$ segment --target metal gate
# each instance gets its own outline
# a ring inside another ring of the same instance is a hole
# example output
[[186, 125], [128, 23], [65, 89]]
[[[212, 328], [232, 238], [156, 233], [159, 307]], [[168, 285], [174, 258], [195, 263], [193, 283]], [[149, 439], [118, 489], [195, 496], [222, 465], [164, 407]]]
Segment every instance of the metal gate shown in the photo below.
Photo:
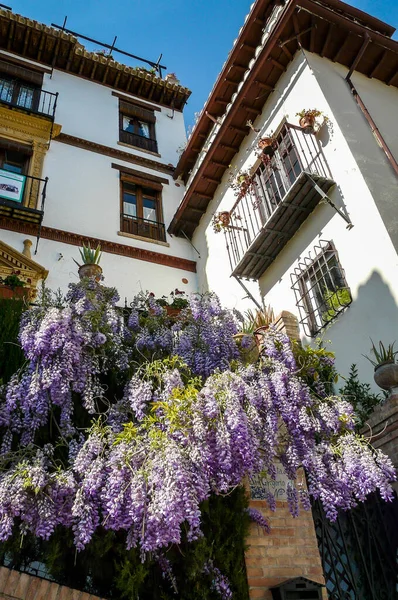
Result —
[[386, 503], [377, 495], [372, 495], [367, 501], [351, 511], [341, 513], [335, 523], [331, 523], [326, 517], [319, 503], [313, 505], [313, 515], [329, 600], [398, 600], [398, 498], [391, 503]]

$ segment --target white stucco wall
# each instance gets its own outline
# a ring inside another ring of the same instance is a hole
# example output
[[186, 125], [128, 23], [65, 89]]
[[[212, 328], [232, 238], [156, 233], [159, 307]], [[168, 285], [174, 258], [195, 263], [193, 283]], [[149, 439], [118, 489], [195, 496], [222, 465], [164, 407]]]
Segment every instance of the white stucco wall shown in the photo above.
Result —
[[[111, 167], [112, 163], [137, 171], [144, 176], [150, 174], [168, 180], [168, 184], [163, 182], [162, 199], [163, 220], [166, 230], [184, 194], [184, 187], [162, 172], [57, 141], [53, 139], [45, 157], [41, 177], [49, 177], [43, 225], [48, 227], [181, 258], [195, 260], [197, 255], [187, 240], [167, 236], [167, 244], [158, 244], [150, 240], [140, 240], [118, 235], [120, 228], [120, 171]], [[186, 141], [183, 113], [158, 105], [159, 111], [155, 111], [156, 121], [155, 128], [160, 156], [118, 143], [119, 137], [119, 99], [112, 95], [112, 88], [55, 69], [52, 74], [44, 74], [43, 90], [59, 93], [55, 121], [62, 126], [63, 133], [165, 164], [175, 165], [179, 156], [177, 151]], [[176, 288], [192, 291], [197, 289], [195, 273], [104, 252], [101, 263], [106, 277], [105, 284], [117, 286], [122, 297], [130, 298], [141, 289], [150, 290], [159, 295], [167, 294]], [[69, 281], [77, 280], [77, 267], [71, 258], [79, 259], [78, 247], [41, 239], [38, 252], [33, 258], [50, 271], [46, 284], [53, 289], [61, 288], [65, 290]], [[28, 236], [0, 229], [0, 239], [22, 252], [23, 242]], [[182, 283], [182, 279], [188, 279], [188, 284]], [[130, 95], [126, 95], [126, 99], [135, 99]]]
[[[178, 160], [177, 149], [185, 144], [186, 136], [182, 112], [158, 105], [159, 111], [155, 111], [156, 120], [155, 127], [159, 157], [132, 147], [131, 149], [125, 145], [119, 145], [119, 101], [117, 97], [112, 95], [112, 88], [60, 71], [54, 70], [52, 75], [44, 75], [43, 90], [59, 93], [55, 118], [56, 122], [62, 125], [62, 132], [91, 141], [165, 163], [175, 165]], [[134, 101], [134, 96], [125, 94], [127, 100]], [[156, 104], [150, 101], [149, 105]], [[139, 98], [140, 102], [146, 101]]]
[[[158, 297], [169, 295], [171, 291], [177, 288], [188, 293], [197, 291], [196, 274], [188, 271], [104, 252], [101, 259], [101, 264], [104, 276], [104, 285], [116, 287], [121, 298], [120, 305], [124, 305], [124, 301], [131, 302], [133, 296], [141, 291], [152, 291]], [[73, 259], [80, 261], [80, 256], [78, 247], [50, 240], [40, 239], [37, 255], [33, 255], [36, 239], [30, 236], [0, 229], [0, 239], [20, 252], [23, 250], [23, 240], [28, 239], [32, 241], [32, 259], [50, 271], [45, 284], [53, 291], [60, 289], [65, 293], [69, 283], [78, 281], [78, 268]], [[189, 283], [184, 283], [182, 279], [187, 279]]]
[[[296, 113], [302, 109], [315, 107], [327, 114], [335, 128], [332, 137], [324, 127], [318, 136], [333, 177], [337, 184], [328, 195], [339, 206], [345, 206], [354, 225], [353, 229], [347, 230], [345, 221], [328, 205], [322, 204], [317, 207], [257, 283], [252, 282], [252, 287], [259, 290], [266, 303], [271, 305], [277, 313], [283, 310], [289, 310], [298, 316], [295, 297], [291, 287], [290, 275], [299, 259], [307, 256], [319, 239], [334, 241], [353, 299], [351, 306], [322, 333], [323, 338], [332, 342], [331, 348], [336, 352], [337, 368], [345, 376], [353, 362], [358, 365], [362, 381], [372, 382], [372, 366], [361, 356], [370, 350], [370, 338], [388, 343], [398, 339], [398, 259], [373, 197], [330, 106], [305, 55], [299, 51], [279, 81], [275, 91], [268, 100], [261, 115], [254, 124], [263, 135], [276, 130], [283, 119], [297, 124]], [[223, 234], [215, 234], [211, 227], [212, 214], [221, 210], [229, 210], [234, 202], [233, 192], [228, 186], [228, 173], [226, 173], [207, 212], [202, 218], [193, 238], [193, 243], [202, 252], [198, 263], [199, 285], [203, 288], [207, 286], [219, 293], [223, 301], [229, 305], [236, 304], [237, 286], [229, 277], [231, 271]], [[232, 164], [238, 169], [249, 169], [256, 161], [252, 147], [255, 133], [251, 133], [245, 140]], [[366, 136], [366, 120], [353, 121], [352, 135]]]

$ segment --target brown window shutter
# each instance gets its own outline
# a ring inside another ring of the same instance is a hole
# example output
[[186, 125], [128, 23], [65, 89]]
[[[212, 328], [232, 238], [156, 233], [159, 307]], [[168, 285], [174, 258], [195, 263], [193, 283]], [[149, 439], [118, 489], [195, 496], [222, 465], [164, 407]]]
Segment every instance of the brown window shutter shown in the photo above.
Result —
[[156, 123], [156, 118], [153, 111], [145, 109], [143, 107], [126, 102], [122, 100], [119, 100], [119, 106], [120, 112], [124, 115], [138, 118], [148, 123]]
[[36, 71], [28, 69], [24, 67], [13, 64], [0, 60], [0, 78], [1, 74], [5, 75], [11, 78], [17, 78], [24, 81], [31, 83], [38, 86], [42, 86], [43, 80], [43, 73]]

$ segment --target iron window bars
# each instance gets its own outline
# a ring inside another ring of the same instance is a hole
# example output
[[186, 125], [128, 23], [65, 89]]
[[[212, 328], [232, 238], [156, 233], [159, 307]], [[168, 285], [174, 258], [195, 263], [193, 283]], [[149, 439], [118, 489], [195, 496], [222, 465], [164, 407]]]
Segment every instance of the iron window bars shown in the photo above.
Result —
[[58, 94], [42, 90], [38, 87], [29, 84], [21, 80], [8, 78], [0, 75], [0, 105], [6, 105], [11, 108], [16, 108], [21, 109], [29, 113], [40, 115], [54, 120]]
[[313, 246], [314, 257], [309, 256], [300, 261], [291, 275], [292, 287], [294, 291], [300, 316], [300, 323], [303, 327], [306, 334], [312, 337], [339, 315], [352, 301], [351, 293], [346, 281], [344, 273], [339, 261], [337, 251], [331, 241], [320, 240], [318, 245]]

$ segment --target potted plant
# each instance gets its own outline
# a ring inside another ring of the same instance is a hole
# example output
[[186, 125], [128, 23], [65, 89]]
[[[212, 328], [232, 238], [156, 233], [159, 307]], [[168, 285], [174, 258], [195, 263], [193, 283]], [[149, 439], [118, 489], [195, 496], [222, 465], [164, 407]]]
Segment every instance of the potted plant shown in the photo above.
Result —
[[213, 230], [215, 233], [219, 233], [221, 231], [225, 228], [229, 226], [231, 218], [230, 212], [228, 211], [220, 211], [222, 212], [215, 213], [213, 216], [212, 222]]
[[262, 342], [265, 334], [268, 329], [275, 319], [274, 312], [271, 306], [267, 306], [263, 303], [261, 308], [257, 308], [254, 312], [249, 310], [247, 313], [249, 317], [253, 319], [254, 327], [254, 336], [259, 347]]
[[75, 262], [79, 268], [78, 272], [81, 280], [85, 277], [94, 278], [98, 283], [101, 279], [102, 275], [102, 268], [98, 265], [102, 255], [99, 244], [96, 249], [91, 249], [90, 244], [87, 246], [83, 245], [79, 250], [83, 264], [81, 266], [76, 260]]
[[184, 291], [181, 291], [175, 288], [174, 292], [171, 292], [172, 302], [165, 305], [166, 312], [169, 317], [174, 317], [178, 316], [182, 309], [186, 308], [189, 304]]
[[277, 147], [276, 141], [272, 134], [260, 138], [257, 145], [260, 150], [262, 155], [267, 155], [265, 156], [271, 157], [273, 156]]
[[165, 77], [165, 81], [169, 83], [179, 85], [180, 82], [175, 73], [167, 73]]
[[296, 114], [299, 118], [299, 124], [301, 128], [305, 134], [311, 134], [315, 132], [316, 118], [323, 116], [325, 121], [329, 120], [322, 112], [317, 109], [304, 109]]
[[236, 173], [231, 173], [229, 180], [231, 186], [234, 191], [238, 199], [243, 197], [249, 192], [253, 192], [256, 185], [251, 174], [247, 171], [238, 171], [237, 175]]
[[259, 349], [254, 334], [254, 329], [255, 327], [254, 322], [250, 315], [250, 311], [246, 311], [246, 318], [242, 320], [239, 333], [238, 333], [233, 336], [238, 346], [241, 358], [244, 364], [253, 364], [259, 359]]
[[21, 298], [26, 296], [29, 291], [24, 288], [25, 282], [21, 280], [15, 272], [1, 280], [0, 291], [0, 298], [8, 299], [15, 298]]
[[398, 351], [393, 349], [395, 342], [386, 346], [380, 341], [377, 348], [371, 339], [372, 345], [371, 351], [374, 358], [364, 355], [372, 364], [374, 367], [374, 380], [378, 386], [385, 390], [390, 390], [393, 388], [398, 386], [398, 365], [395, 361], [395, 358], [398, 353]]

